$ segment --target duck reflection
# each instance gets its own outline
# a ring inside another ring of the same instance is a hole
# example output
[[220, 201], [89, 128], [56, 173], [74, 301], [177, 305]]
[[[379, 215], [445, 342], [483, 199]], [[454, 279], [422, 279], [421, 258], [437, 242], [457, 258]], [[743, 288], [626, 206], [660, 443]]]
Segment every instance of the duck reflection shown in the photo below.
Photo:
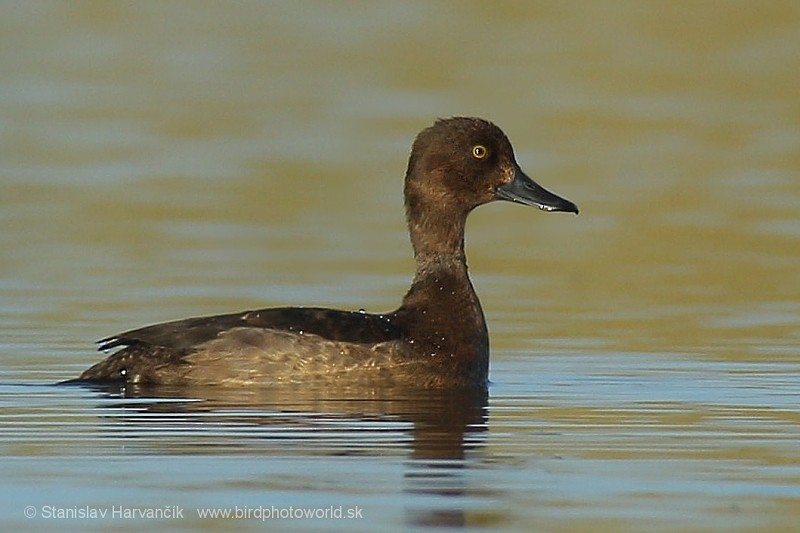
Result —
[[149, 387], [126, 384], [85, 385], [101, 395], [103, 417], [110, 421], [106, 431], [126, 441], [126, 449], [158, 454], [195, 453], [250, 453], [267, 450], [295, 455], [366, 456], [406, 455], [403, 492], [410, 496], [406, 512], [407, 522], [417, 527], [459, 526], [465, 524], [469, 510], [464, 500], [469, 490], [464, 472], [482, 452], [486, 437], [488, 392], [486, 387], [452, 390], [436, 390], [391, 386], [362, 387], [330, 386], [318, 387], [293, 384], [253, 389], [237, 389], [221, 387], [185, 388]]

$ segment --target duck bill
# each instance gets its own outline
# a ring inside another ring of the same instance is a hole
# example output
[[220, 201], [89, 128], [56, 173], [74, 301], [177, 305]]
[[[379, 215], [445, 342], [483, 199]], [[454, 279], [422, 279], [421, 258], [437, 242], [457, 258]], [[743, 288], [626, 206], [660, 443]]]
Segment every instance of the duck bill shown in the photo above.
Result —
[[514, 176], [512, 181], [498, 188], [496, 192], [496, 198], [503, 200], [510, 201], [540, 208], [545, 211], [557, 211], [570, 212], [578, 214], [578, 207], [573, 203], [548, 191], [536, 183], [521, 170], [517, 164], [515, 168]]

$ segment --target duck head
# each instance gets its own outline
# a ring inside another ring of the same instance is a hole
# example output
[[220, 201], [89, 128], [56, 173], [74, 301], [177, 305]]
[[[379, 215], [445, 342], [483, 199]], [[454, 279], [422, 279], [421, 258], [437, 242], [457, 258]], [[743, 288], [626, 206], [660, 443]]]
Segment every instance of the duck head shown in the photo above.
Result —
[[540, 208], [545, 211], [560, 211], [578, 213], [578, 207], [573, 203], [543, 188], [524, 173], [516, 161], [511, 143], [501, 129], [490, 122], [479, 118], [456, 117], [439, 120], [418, 135], [413, 145], [406, 176], [405, 189], [407, 210], [413, 211], [419, 206], [424, 205], [426, 209], [433, 209], [432, 203], [453, 213], [466, 213], [478, 206], [496, 200], [504, 200]]

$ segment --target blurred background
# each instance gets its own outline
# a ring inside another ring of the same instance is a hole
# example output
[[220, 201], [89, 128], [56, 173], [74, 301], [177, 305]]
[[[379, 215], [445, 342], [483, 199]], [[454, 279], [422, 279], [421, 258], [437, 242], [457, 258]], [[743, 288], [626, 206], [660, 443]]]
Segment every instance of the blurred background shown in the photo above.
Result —
[[[580, 205], [578, 218], [500, 203], [481, 208], [469, 219], [467, 243], [471, 272], [490, 324], [494, 382], [525, 384], [548, 360], [564, 380], [583, 370], [576, 361], [606, 362], [608, 372], [637, 377], [641, 357], [667, 372], [690, 360], [694, 368], [718, 376], [719, 364], [755, 364], [734, 369], [766, 396], [737, 400], [778, 425], [779, 446], [765, 454], [796, 466], [797, 407], [800, 337], [800, 5], [796, 2], [312, 2], [100, 1], [0, 1], [0, 373], [7, 380], [46, 382], [69, 378], [98, 359], [91, 341], [126, 329], [175, 318], [297, 303], [386, 312], [398, 304], [414, 272], [402, 205], [402, 181], [413, 136], [440, 116], [473, 115], [493, 120], [510, 136], [522, 168], [542, 185]], [[796, 525], [788, 506], [769, 513]], [[667, 401], [683, 387], [662, 388], [653, 385]], [[776, 386], [785, 418], [775, 422]], [[732, 391], [721, 386], [711, 403]]]
[[664, 348], [751, 358], [791, 337], [796, 352], [800, 319], [800, 110], [799, 87], [800, 10], [794, 2], [499, 3], [463, 2], [412, 3], [3, 2], [0, 20], [0, 246], [0, 310], [12, 336], [24, 344], [35, 339], [88, 348], [89, 340], [146, 322], [250, 307], [299, 303], [386, 310], [398, 305], [413, 269], [403, 216], [401, 190], [408, 150], [415, 134], [437, 117], [472, 115], [489, 118], [508, 132], [523, 168], [539, 182], [581, 206], [581, 216], [547, 215], [517, 206], [496, 205], [476, 211], [467, 230], [469, 262], [493, 329], [512, 333], [494, 336], [495, 346], [524, 348], [557, 339], [569, 345], [660, 351]]

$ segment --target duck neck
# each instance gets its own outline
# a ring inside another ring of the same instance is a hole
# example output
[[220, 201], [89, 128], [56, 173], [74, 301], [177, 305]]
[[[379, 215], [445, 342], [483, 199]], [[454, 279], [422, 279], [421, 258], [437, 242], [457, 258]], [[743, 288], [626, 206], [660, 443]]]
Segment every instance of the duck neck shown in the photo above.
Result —
[[402, 320], [408, 341], [412, 341], [425, 355], [441, 357], [448, 365], [464, 367], [460, 371], [468, 371], [478, 379], [485, 380], [488, 370], [488, 333], [480, 303], [469, 278], [464, 249], [464, 234], [467, 212], [454, 215], [454, 210], [441, 205], [437, 207], [430, 206], [418, 213], [408, 210], [409, 229], [416, 259], [416, 271], [413, 283], [396, 315]]
[[444, 206], [430, 206], [430, 208], [417, 212], [407, 209], [408, 226], [418, 270], [429, 263], [454, 261], [459, 262], [466, 268], [466, 259], [464, 249], [464, 236], [467, 213], [454, 213]]

